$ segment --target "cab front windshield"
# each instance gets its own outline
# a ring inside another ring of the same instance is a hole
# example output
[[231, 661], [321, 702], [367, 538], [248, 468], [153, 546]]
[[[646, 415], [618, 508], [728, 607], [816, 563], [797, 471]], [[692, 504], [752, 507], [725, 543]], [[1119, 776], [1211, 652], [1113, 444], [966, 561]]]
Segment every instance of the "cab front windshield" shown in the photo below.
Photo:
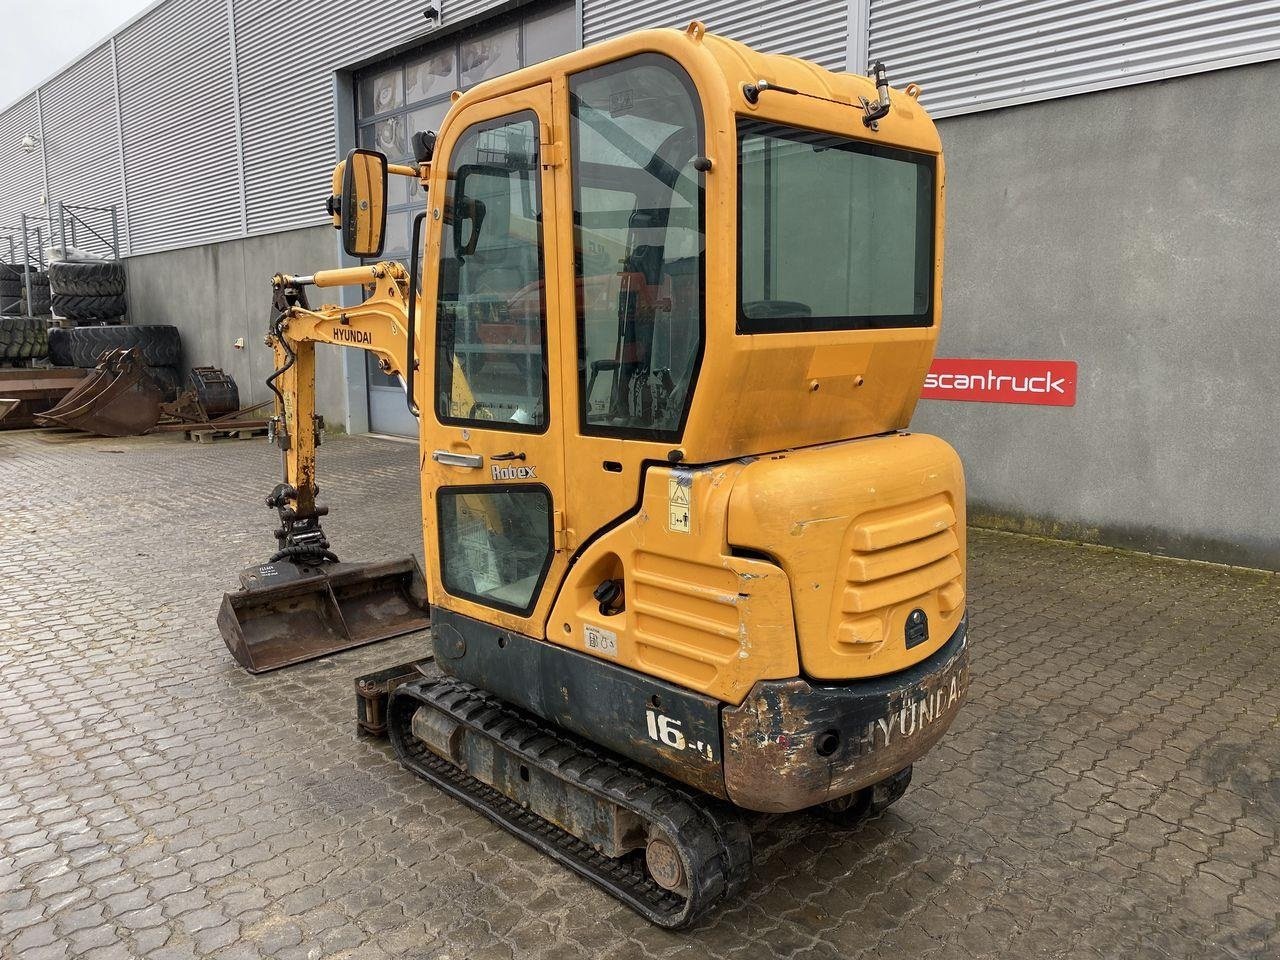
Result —
[[935, 159], [930, 155], [884, 147], [831, 134], [742, 119], [738, 120], [740, 245], [738, 331], [744, 333], [929, 326], [932, 322]]

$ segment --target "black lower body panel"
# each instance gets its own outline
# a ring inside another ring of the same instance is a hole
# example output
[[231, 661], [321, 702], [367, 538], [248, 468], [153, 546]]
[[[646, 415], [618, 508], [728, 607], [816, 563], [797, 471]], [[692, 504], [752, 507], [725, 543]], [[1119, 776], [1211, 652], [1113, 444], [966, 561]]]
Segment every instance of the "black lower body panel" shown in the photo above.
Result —
[[751, 810], [780, 814], [823, 804], [889, 778], [923, 756], [946, 732], [967, 696], [968, 681], [967, 617], [943, 646], [913, 667], [886, 676], [832, 684], [799, 678], [757, 682], [740, 705], [729, 705], [648, 675], [547, 642], [500, 629], [437, 607], [433, 611], [433, 644], [439, 669], [579, 736], [699, 790]]
[[443, 672], [467, 682], [571, 732], [709, 794], [724, 798], [720, 717], [720, 701], [597, 658], [487, 624], [437, 607], [433, 609], [433, 642], [437, 665]]

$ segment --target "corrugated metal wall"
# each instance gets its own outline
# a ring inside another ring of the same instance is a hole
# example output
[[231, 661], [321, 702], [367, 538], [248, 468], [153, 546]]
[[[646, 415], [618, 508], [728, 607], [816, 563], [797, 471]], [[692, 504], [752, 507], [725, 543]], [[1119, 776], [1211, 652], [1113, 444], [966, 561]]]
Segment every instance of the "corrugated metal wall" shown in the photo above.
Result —
[[[28, 154], [20, 146], [24, 134], [42, 135], [34, 92], [0, 114], [0, 257], [7, 255], [8, 220], [23, 212], [43, 216], [44, 162], [48, 162], [50, 199], [70, 204], [118, 205], [125, 251], [136, 254], [322, 223], [325, 185], [337, 152], [334, 106], [334, 72], [430, 33], [434, 26], [422, 17], [423, 0], [372, 0], [353, 18], [349, 4], [330, 0], [309, 4], [303, 12], [290, 0], [170, 0], [149, 10], [40, 87], [45, 132], [41, 149]], [[463, 6], [479, 11], [494, 4], [473, 1]]]
[[[450, 26], [480, 15], [489, 9], [503, 5], [507, 0], [437, 0], [442, 9], [442, 25]], [[418, 18], [422, 16], [421, 12], [430, 0], [423, 0], [414, 7]]]
[[333, 72], [408, 41], [431, 28], [421, 14], [426, 0], [382, 0], [375, 14], [362, 8], [357, 15], [345, 0], [325, 0], [308, 4], [305, 16], [299, 17], [296, 0], [235, 0], [234, 32], [241, 113], [248, 233], [255, 234], [325, 222], [326, 185], [337, 151], [334, 112]]
[[169, 0], [130, 25], [117, 39], [120, 102], [131, 253], [135, 254], [234, 237], [243, 233], [238, 142], [236, 132], [228, 10], [225, 0]]
[[1049, 98], [1280, 57], [1280, 6], [1273, 0], [1243, 3], [1236, 0], [911, 0], [870, 0], [870, 58], [884, 60], [896, 85], [914, 80], [925, 88], [921, 99], [936, 117]]
[[40, 128], [36, 95], [32, 93], [0, 115], [0, 258], [7, 259], [9, 248], [8, 234], [15, 233], [20, 214], [44, 214], [41, 199], [44, 189], [44, 171], [39, 150], [28, 153], [22, 147], [23, 138], [28, 135], [40, 137]]
[[846, 62], [848, 39], [849, 5], [847, 0], [771, 0], [758, 4], [730, 3], [722, 0], [700, 3], [679, 2], [675, 0], [645, 4], [629, 0], [582, 0], [584, 42], [588, 44], [646, 27], [684, 27], [694, 18], [703, 21], [709, 31], [738, 40], [763, 51], [790, 54], [812, 60], [830, 68], [843, 70]]
[[[46, 134], [44, 145], [48, 162], [49, 194], [52, 199], [79, 206], [122, 207], [123, 198], [115, 88], [115, 73], [111, 44], [108, 40], [41, 88], [41, 103]], [[79, 230], [74, 239], [78, 247], [105, 254], [105, 244], [87, 230]], [[102, 238], [110, 238], [111, 218], [106, 213], [90, 214], [83, 215]]]

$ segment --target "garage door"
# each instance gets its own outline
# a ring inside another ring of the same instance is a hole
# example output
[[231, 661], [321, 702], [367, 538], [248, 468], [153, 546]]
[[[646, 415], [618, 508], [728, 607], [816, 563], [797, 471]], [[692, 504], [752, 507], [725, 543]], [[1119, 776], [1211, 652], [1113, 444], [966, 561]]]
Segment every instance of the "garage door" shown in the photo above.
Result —
[[[410, 145], [413, 132], [437, 129], [449, 106], [451, 93], [493, 77], [576, 49], [578, 32], [574, 4], [534, 8], [466, 30], [445, 41], [436, 42], [363, 70], [356, 77], [356, 109], [360, 145], [382, 151], [394, 162], [411, 162]], [[367, 355], [370, 428], [375, 432], [417, 436], [417, 422], [407, 410], [402, 384], [378, 370], [371, 353]], [[389, 182], [389, 216], [385, 258], [408, 262], [412, 219], [421, 208], [422, 193], [414, 181], [394, 176]]]

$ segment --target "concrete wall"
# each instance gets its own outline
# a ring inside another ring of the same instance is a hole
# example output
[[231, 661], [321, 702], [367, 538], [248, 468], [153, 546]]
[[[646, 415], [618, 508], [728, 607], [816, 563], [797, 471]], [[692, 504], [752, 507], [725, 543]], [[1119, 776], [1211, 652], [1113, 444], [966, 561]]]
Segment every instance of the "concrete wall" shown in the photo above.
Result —
[[[334, 229], [322, 226], [127, 258], [129, 311], [131, 322], [142, 324], [172, 324], [178, 327], [183, 338], [185, 366], [210, 365], [221, 367], [235, 378], [243, 405], [272, 397], [264, 382], [274, 368], [272, 352], [262, 343], [268, 326], [271, 297], [270, 277], [276, 272], [309, 273], [338, 264], [339, 249]], [[344, 348], [317, 344], [317, 411], [325, 416], [328, 428], [341, 428], [346, 421], [348, 402], [341, 358]], [[232, 346], [237, 338], [244, 338], [244, 350]]]
[[1073, 359], [1079, 362], [1078, 402], [1074, 409], [922, 400], [912, 427], [944, 436], [957, 447], [967, 466], [972, 515], [980, 522], [1200, 559], [1280, 569], [1280, 369], [1276, 317], [1280, 302], [1280, 194], [1275, 177], [1280, 131], [1274, 93], [1280, 88], [1280, 64], [1275, 62], [939, 121], [947, 162], [948, 211], [943, 328], [938, 356]]

